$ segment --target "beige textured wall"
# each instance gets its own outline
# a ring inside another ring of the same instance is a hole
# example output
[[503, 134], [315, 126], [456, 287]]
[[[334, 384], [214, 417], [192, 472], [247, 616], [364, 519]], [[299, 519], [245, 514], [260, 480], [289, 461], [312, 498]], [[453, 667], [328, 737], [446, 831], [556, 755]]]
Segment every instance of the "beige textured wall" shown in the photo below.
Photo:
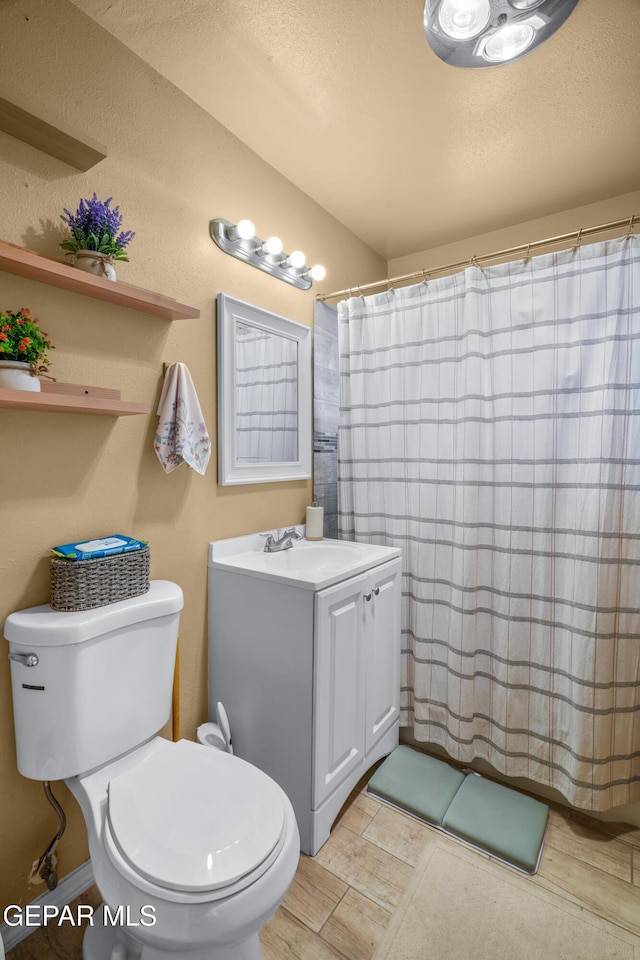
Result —
[[[54, 341], [52, 373], [60, 380], [119, 388], [124, 398], [157, 406], [163, 361], [184, 361], [191, 369], [209, 430], [216, 443], [215, 298], [219, 290], [311, 325], [314, 293], [345, 285], [353, 275], [376, 279], [386, 268], [380, 258], [205, 113], [65, 0], [4, 0], [0, 14], [1, 96], [19, 101], [41, 115], [68, 124], [107, 146], [108, 158], [84, 174], [0, 133], [0, 238], [55, 257], [65, 229], [58, 219], [63, 207], [74, 208], [81, 196], [114, 196], [125, 216], [125, 227], [138, 231], [130, 249], [131, 262], [117, 267], [120, 279], [172, 296], [201, 310], [201, 319], [170, 322], [0, 273], [0, 308], [30, 307]], [[204, 478], [183, 467], [166, 476], [151, 449], [157, 416], [116, 418], [2, 410], [0, 464], [0, 624], [12, 610], [48, 601], [48, 552], [52, 544], [119, 531], [150, 540], [152, 577], [176, 580], [184, 589], [186, 605], [181, 624], [182, 734], [190, 738], [206, 716], [206, 571], [207, 541], [302, 521], [311, 486], [306, 482], [218, 488], [214, 455]], [[45, 889], [26, 885], [28, 871], [58, 828], [41, 786], [16, 773], [8, 661], [0, 655], [0, 905], [29, 902]], [[216, 215], [232, 220], [250, 216], [262, 237], [278, 232], [288, 251], [299, 247], [327, 268], [327, 281], [301, 292], [221, 253], [208, 236], [208, 221]], [[62, 783], [54, 785], [70, 818], [67, 832], [59, 847], [61, 877], [88, 857], [81, 812]]]

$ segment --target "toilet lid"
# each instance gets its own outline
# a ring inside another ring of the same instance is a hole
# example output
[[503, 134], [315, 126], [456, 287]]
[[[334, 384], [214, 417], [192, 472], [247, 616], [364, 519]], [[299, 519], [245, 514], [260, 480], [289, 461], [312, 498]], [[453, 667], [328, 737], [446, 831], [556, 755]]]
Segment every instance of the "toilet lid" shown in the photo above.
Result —
[[273, 851], [284, 833], [285, 821], [284, 803], [279, 787], [261, 771], [235, 756], [187, 741], [172, 743], [163, 740], [161, 747], [137, 766], [114, 778], [109, 785], [108, 818], [113, 838], [121, 854], [138, 873], [155, 883], [169, 889], [195, 892], [213, 890], [228, 886], [246, 876], [248, 882]]

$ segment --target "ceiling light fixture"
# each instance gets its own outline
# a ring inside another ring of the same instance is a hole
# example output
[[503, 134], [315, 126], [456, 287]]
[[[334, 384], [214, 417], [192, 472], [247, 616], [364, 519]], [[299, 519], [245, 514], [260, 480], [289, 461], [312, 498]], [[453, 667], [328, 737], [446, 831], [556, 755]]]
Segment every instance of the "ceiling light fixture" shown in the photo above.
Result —
[[326, 269], [318, 264], [310, 268], [305, 267], [305, 254], [298, 250], [290, 254], [283, 254], [283, 245], [281, 240], [274, 236], [263, 241], [255, 237], [255, 229], [252, 221], [242, 220], [235, 224], [220, 218], [210, 221], [210, 234], [215, 243], [225, 252], [300, 289], [310, 289], [314, 280], [319, 281], [326, 277]]
[[557, 31], [577, 5], [578, 0], [426, 0], [424, 11], [424, 30], [430, 46], [440, 59], [454, 66], [467, 67], [486, 67], [513, 62], [533, 50]]

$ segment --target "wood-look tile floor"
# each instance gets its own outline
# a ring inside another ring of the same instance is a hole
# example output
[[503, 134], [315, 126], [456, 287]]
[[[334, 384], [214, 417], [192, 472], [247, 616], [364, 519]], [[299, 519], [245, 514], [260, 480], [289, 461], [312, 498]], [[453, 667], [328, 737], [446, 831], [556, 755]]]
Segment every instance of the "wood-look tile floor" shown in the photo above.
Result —
[[[360, 785], [347, 802], [327, 841], [315, 858], [301, 856], [296, 875], [283, 903], [261, 934], [264, 960], [370, 960], [380, 942], [426, 845], [442, 835], [412, 818], [377, 801], [366, 793], [366, 786]], [[623, 824], [605, 824], [581, 814], [552, 806], [545, 844], [538, 873], [529, 881], [640, 937], [640, 831]], [[65, 926], [40, 928], [6, 955], [9, 960], [81, 960], [82, 929]], [[100, 898], [94, 886], [75, 902], [97, 904]]]

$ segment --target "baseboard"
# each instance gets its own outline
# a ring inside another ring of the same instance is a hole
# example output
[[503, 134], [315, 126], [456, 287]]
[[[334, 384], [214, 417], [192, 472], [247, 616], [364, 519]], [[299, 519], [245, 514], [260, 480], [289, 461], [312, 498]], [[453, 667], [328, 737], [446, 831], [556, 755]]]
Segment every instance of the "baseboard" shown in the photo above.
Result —
[[[94, 883], [94, 879], [91, 861], [88, 860], [62, 879], [54, 890], [48, 891], [35, 899], [33, 903], [39, 906], [50, 905], [61, 908], [70, 903], [84, 892]], [[5, 923], [0, 923], [0, 935], [6, 951], [8, 952], [37, 928], [30, 927], [26, 925], [10, 926]]]

